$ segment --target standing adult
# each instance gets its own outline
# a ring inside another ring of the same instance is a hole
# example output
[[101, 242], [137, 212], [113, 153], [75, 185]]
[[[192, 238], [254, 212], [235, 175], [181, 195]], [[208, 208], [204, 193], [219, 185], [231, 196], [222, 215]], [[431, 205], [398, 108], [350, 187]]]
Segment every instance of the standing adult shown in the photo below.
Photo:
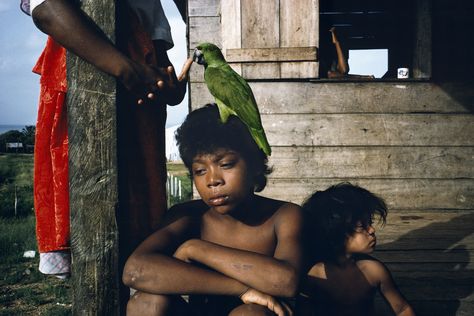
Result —
[[[40, 272], [64, 277], [70, 273], [69, 239], [70, 235], [69, 216], [68, 149], [66, 91], [66, 50], [76, 54], [102, 71], [118, 79], [125, 91], [119, 111], [123, 119], [119, 127], [119, 147], [127, 149], [119, 152], [122, 170], [121, 211], [120, 217], [127, 223], [122, 232], [128, 237], [130, 249], [153, 231], [166, 209], [166, 181], [165, 136], [166, 104], [176, 105], [184, 98], [186, 82], [177, 80], [173, 67], [167, 56], [167, 50], [173, 46], [169, 24], [159, 0], [129, 0], [126, 7], [121, 10], [119, 27], [122, 31], [118, 40], [124, 44], [119, 47], [113, 44], [81, 9], [77, 2], [65, 0], [21, 0], [21, 7], [24, 12], [31, 15], [36, 26], [48, 36], [47, 44], [33, 71], [41, 75], [41, 88], [36, 129], [34, 173], [34, 198], [37, 227], [37, 238], [40, 255]], [[182, 1], [174, 0], [183, 17], [185, 5]]]

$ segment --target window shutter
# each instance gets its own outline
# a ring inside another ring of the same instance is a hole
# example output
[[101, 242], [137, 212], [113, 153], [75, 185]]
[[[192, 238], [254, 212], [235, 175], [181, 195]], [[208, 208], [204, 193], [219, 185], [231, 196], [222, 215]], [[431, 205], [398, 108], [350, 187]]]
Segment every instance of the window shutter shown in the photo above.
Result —
[[248, 79], [285, 79], [318, 78], [317, 47], [319, 43], [319, 9], [318, 0], [263, 0], [259, 1], [251, 0], [221, 0], [221, 25], [223, 52], [227, 60], [235, 70]]

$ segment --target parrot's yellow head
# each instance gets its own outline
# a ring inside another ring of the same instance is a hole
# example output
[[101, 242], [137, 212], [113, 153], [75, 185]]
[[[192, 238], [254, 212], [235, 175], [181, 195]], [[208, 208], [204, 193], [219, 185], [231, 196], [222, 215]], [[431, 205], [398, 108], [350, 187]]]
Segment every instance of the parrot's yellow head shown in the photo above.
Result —
[[193, 56], [193, 60], [202, 65], [207, 66], [224, 62], [225, 63], [224, 57], [220, 49], [214, 44], [205, 42], [200, 44], [195, 48]]

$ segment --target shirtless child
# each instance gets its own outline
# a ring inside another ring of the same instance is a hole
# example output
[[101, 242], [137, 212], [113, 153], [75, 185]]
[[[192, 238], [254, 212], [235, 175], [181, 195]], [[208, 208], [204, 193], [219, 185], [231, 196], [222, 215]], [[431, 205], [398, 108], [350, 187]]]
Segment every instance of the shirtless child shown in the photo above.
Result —
[[[189, 170], [201, 199], [181, 204], [170, 209], [161, 227], [138, 247], [127, 261], [123, 276], [124, 283], [137, 291], [128, 303], [127, 315], [249, 315], [287, 315], [292, 313], [281, 298], [292, 298], [297, 292], [302, 261], [301, 240], [302, 214], [298, 205], [255, 195], [265, 187], [268, 171], [266, 155], [257, 147], [246, 127], [237, 117], [233, 116], [224, 124], [220, 121], [217, 106], [208, 105], [190, 113], [176, 135], [181, 157]], [[182, 294], [190, 295], [189, 304], [180, 298]], [[199, 304], [194, 304], [195, 298], [204, 297]]]
[[317, 191], [303, 204], [303, 211], [307, 217], [308, 231], [306, 238], [310, 245], [310, 253], [316, 255], [312, 262], [305, 282], [302, 287], [302, 293], [309, 299], [302, 304], [302, 315], [374, 315], [374, 298], [376, 291], [380, 292], [392, 309], [395, 315], [412, 316], [414, 312], [397, 288], [389, 271], [383, 263], [368, 255], [373, 252], [376, 244], [375, 230], [372, 225], [373, 216], [377, 214], [384, 223], [388, 212], [384, 201], [367, 190], [363, 188], [346, 183], [342, 183], [331, 187], [324, 191]]

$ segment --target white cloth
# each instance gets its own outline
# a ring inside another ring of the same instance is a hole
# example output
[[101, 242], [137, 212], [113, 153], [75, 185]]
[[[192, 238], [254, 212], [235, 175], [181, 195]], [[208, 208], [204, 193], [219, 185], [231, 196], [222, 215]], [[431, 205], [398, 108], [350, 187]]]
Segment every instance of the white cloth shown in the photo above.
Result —
[[71, 256], [69, 252], [61, 251], [53, 252], [40, 253], [40, 257], [39, 270], [42, 273], [51, 275], [55, 275], [59, 277], [63, 276], [67, 276], [70, 274], [70, 270]]
[[31, 14], [36, 7], [45, 1], [46, 0], [30, 0], [30, 4], [29, 8], [30, 12], [29, 11], [30, 15], [31, 15]]

